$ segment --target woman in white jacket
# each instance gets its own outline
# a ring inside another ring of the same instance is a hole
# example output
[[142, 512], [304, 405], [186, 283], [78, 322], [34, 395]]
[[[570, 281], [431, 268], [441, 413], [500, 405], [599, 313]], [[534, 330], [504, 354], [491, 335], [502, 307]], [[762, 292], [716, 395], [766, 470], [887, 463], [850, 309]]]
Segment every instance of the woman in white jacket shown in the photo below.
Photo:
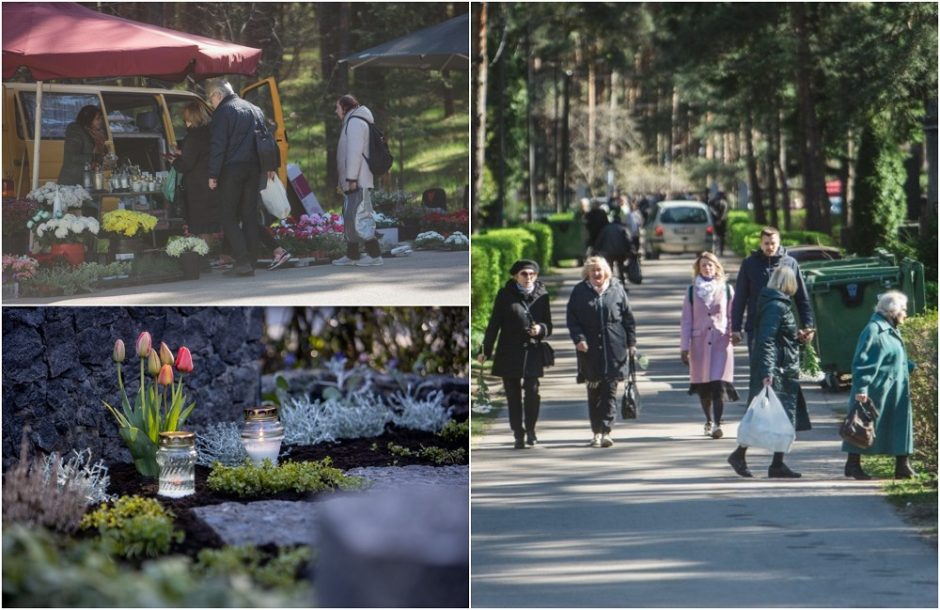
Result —
[[[344, 234], [347, 245], [347, 255], [331, 262], [335, 265], [376, 266], [384, 264], [375, 230], [370, 194], [374, 186], [374, 178], [367, 162], [369, 147], [369, 125], [375, 121], [368, 107], [360, 105], [356, 97], [346, 94], [336, 101], [336, 113], [342, 124], [337, 150], [338, 185], [344, 196], [343, 214], [344, 222]], [[360, 242], [364, 245], [366, 253], [361, 256], [359, 250]]]

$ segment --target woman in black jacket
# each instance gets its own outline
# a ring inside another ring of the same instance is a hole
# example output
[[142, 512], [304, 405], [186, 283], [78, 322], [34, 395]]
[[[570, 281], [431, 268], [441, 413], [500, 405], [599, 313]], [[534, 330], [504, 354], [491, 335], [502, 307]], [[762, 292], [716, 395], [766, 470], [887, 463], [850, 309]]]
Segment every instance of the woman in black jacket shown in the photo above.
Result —
[[85, 165], [98, 164], [108, 151], [106, 144], [106, 136], [103, 129], [104, 121], [102, 111], [97, 106], [87, 105], [81, 108], [75, 120], [66, 127], [63, 156], [63, 164], [58, 177], [58, 185], [83, 185]]
[[616, 397], [618, 382], [625, 379], [630, 357], [636, 353], [635, 322], [624, 286], [612, 274], [609, 264], [603, 257], [593, 256], [586, 260], [582, 273], [583, 281], [574, 287], [567, 306], [567, 327], [578, 352], [579, 378], [587, 382], [589, 417], [593, 434], [592, 447], [609, 447], [614, 445], [610, 435], [616, 412]]
[[548, 293], [538, 279], [539, 267], [535, 261], [524, 259], [513, 264], [510, 270], [511, 279], [497, 293], [478, 359], [480, 363], [493, 356], [492, 374], [502, 377], [508, 406], [510, 426], [514, 434], [516, 450], [537, 444], [536, 429], [540, 406], [539, 379], [544, 373], [542, 340], [551, 335], [552, 325]]
[[208, 168], [210, 145], [209, 115], [203, 105], [198, 102], [190, 102], [183, 108], [183, 116], [187, 129], [187, 134], [181, 153], [175, 156], [172, 165], [176, 171], [182, 174], [185, 196], [185, 207], [184, 216], [191, 232], [196, 234], [221, 232], [221, 210], [218, 199], [218, 191], [209, 189], [208, 183], [209, 177]]

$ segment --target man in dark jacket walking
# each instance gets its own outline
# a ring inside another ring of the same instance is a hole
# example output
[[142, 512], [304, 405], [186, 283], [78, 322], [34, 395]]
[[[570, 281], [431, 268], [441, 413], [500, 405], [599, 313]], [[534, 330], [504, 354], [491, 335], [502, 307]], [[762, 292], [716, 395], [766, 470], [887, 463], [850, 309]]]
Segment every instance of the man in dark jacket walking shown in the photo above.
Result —
[[761, 246], [743, 261], [737, 276], [735, 288], [735, 296], [732, 311], [732, 341], [735, 346], [742, 342], [742, 328], [747, 333], [749, 357], [753, 347], [754, 328], [758, 297], [761, 291], [765, 287], [772, 272], [777, 266], [782, 265], [792, 268], [796, 276], [797, 288], [794, 298], [802, 326], [798, 336], [801, 342], [806, 343], [812, 340], [815, 333], [815, 319], [804, 282], [797, 261], [788, 255], [784, 248], [780, 246], [780, 231], [773, 227], [764, 227], [761, 232]]
[[259, 192], [263, 187], [261, 181], [273, 176], [274, 171], [262, 176], [256, 145], [255, 130], [258, 120], [263, 121], [263, 114], [260, 109], [236, 95], [230, 84], [219, 80], [208, 87], [208, 99], [215, 109], [210, 125], [211, 139], [209, 161], [209, 189], [219, 189], [219, 198], [222, 211], [222, 228], [235, 260], [234, 274], [240, 276], [254, 276], [254, 265], [257, 255], [259, 236], [258, 204]]

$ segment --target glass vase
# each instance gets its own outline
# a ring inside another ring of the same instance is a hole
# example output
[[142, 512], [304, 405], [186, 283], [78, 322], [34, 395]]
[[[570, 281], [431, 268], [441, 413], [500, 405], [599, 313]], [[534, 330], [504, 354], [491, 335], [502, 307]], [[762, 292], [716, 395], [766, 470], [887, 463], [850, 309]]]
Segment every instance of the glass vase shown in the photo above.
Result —
[[193, 432], [160, 432], [159, 447], [156, 457], [156, 461], [160, 469], [158, 495], [173, 498], [178, 498], [195, 494], [195, 464], [197, 455], [195, 447], [195, 436]]

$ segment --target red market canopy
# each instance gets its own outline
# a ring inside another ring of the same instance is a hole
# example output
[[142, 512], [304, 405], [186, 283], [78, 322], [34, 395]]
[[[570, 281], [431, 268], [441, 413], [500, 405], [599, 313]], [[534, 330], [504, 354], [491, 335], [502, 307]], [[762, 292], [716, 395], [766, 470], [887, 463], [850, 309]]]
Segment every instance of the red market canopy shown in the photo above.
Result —
[[35, 80], [146, 76], [172, 81], [182, 81], [188, 74], [200, 79], [227, 74], [253, 74], [261, 57], [261, 50], [159, 27], [101, 13], [74, 3], [3, 3], [2, 7], [2, 74], [5, 79], [12, 77], [20, 67], [27, 67]]

